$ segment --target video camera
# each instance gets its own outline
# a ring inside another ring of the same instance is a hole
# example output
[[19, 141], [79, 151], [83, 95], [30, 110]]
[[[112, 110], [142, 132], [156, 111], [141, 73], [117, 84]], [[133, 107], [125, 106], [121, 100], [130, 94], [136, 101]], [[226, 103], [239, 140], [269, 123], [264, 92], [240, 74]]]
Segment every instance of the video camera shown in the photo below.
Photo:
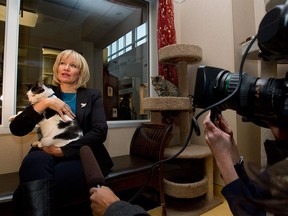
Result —
[[[266, 120], [278, 126], [284, 126], [288, 127], [288, 72], [285, 78], [279, 79], [271, 78], [267, 79], [251, 76], [246, 73], [232, 73], [224, 69], [206, 66], [200, 66], [197, 71], [195, 88], [193, 102], [193, 106], [197, 108], [205, 108], [210, 109], [214, 112], [220, 112], [227, 109], [235, 110], [239, 115], [243, 116], [243, 121], [250, 121], [260, 126], [267, 127]], [[278, 5], [266, 13], [259, 26], [257, 37], [258, 41], [258, 45], [261, 51], [259, 55], [264, 61], [279, 61], [288, 60], [288, 6], [287, 2], [282, 5]], [[248, 47], [246, 51], [248, 52]]]

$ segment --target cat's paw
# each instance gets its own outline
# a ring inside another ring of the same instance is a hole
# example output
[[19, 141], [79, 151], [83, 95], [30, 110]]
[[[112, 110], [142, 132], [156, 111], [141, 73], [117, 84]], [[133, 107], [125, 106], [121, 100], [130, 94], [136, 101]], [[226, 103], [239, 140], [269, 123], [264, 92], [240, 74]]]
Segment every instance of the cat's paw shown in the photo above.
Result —
[[31, 145], [32, 147], [36, 147], [41, 148], [43, 147], [42, 143], [38, 140], [36, 141], [34, 141]]
[[14, 120], [17, 115], [13, 115], [9, 117], [8, 121], [11, 122]]
[[13, 115], [9, 117], [8, 121], [11, 122], [15, 119], [15, 117], [21, 113], [23, 111], [19, 111], [16, 115]]

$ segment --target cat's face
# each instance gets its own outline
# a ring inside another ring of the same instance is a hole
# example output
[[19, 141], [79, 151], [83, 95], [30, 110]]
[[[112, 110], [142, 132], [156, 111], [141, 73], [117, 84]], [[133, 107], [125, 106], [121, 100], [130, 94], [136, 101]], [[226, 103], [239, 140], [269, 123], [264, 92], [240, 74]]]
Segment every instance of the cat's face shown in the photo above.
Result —
[[31, 93], [35, 95], [36, 94], [40, 94], [46, 90], [42, 87], [44, 86], [41, 82], [37, 81], [35, 85], [31, 87], [29, 91], [31, 91]]
[[33, 85], [27, 93], [28, 98], [30, 103], [33, 104], [34, 104], [41, 100], [50, 96], [52, 90], [48, 88], [42, 83], [39, 81], [37, 81], [35, 85]]
[[161, 85], [162, 81], [163, 83], [164, 77], [162, 76], [154, 76], [156, 77], [151, 77], [152, 85], [155, 87]]

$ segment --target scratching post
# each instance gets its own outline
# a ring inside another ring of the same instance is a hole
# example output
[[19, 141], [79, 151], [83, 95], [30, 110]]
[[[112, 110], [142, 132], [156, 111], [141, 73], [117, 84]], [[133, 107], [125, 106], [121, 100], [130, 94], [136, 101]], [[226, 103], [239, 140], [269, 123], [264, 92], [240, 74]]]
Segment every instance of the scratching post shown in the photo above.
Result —
[[[202, 58], [202, 50], [199, 46], [184, 44], [172, 44], [161, 48], [159, 51], [159, 62], [163, 64], [172, 64], [176, 66], [178, 77], [178, 85], [180, 96], [178, 97], [163, 97], [145, 98], [143, 103], [144, 109], [151, 111], [151, 117], [152, 121], [160, 121], [161, 111], [179, 111], [179, 143], [175, 145], [169, 145], [165, 150], [164, 157], [168, 158], [176, 154], [182, 147], [184, 145], [189, 132], [191, 119], [190, 116], [190, 112], [192, 108], [192, 102], [189, 96], [188, 81], [188, 65], [200, 62]], [[165, 172], [164, 185], [165, 194], [174, 198], [189, 199], [205, 195], [205, 200], [210, 202], [215, 200], [214, 196], [213, 177], [213, 158], [210, 150], [205, 144], [203, 145], [189, 144], [184, 151], [173, 160], [173, 164], [180, 167], [175, 170], [171, 167], [167, 167], [169, 171]], [[191, 163], [191, 167], [193, 167], [193, 163], [200, 164], [197, 170], [191, 172], [184, 169], [186, 163]], [[218, 205], [221, 202], [217, 202]]]
[[144, 109], [152, 111], [151, 115], [153, 120], [153, 115], [158, 115], [154, 112], [169, 111], [179, 111], [180, 125], [180, 141], [179, 143], [182, 147], [185, 143], [186, 138], [189, 131], [189, 124], [190, 122], [189, 113], [191, 110], [191, 101], [189, 97], [187, 72], [187, 68], [188, 64], [192, 64], [200, 62], [202, 58], [202, 50], [199, 46], [186, 44], [172, 44], [161, 48], [159, 51], [159, 62], [163, 64], [171, 64], [175, 65], [178, 75], [178, 86], [180, 94], [180, 97], [166, 97], [148, 98], [144, 98]]

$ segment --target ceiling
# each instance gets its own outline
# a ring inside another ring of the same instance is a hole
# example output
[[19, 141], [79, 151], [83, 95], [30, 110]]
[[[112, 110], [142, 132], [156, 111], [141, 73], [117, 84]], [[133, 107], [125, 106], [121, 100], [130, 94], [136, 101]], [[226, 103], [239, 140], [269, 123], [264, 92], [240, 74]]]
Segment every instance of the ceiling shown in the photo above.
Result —
[[65, 42], [74, 41], [78, 36], [80, 40], [90, 41], [96, 43], [100, 42], [103, 46], [107, 46], [104, 42], [107, 35], [113, 34], [114, 29], [127, 19], [129, 20], [133, 14], [141, 14], [138, 16], [142, 17], [142, 9], [147, 6], [146, 2], [142, 0], [22, 0], [21, 4], [21, 8], [38, 13], [38, 18], [36, 27], [31, 29], [31, 34], [38, 37], [47, 37], [56, 38], [61, 41], [61, 37]]

